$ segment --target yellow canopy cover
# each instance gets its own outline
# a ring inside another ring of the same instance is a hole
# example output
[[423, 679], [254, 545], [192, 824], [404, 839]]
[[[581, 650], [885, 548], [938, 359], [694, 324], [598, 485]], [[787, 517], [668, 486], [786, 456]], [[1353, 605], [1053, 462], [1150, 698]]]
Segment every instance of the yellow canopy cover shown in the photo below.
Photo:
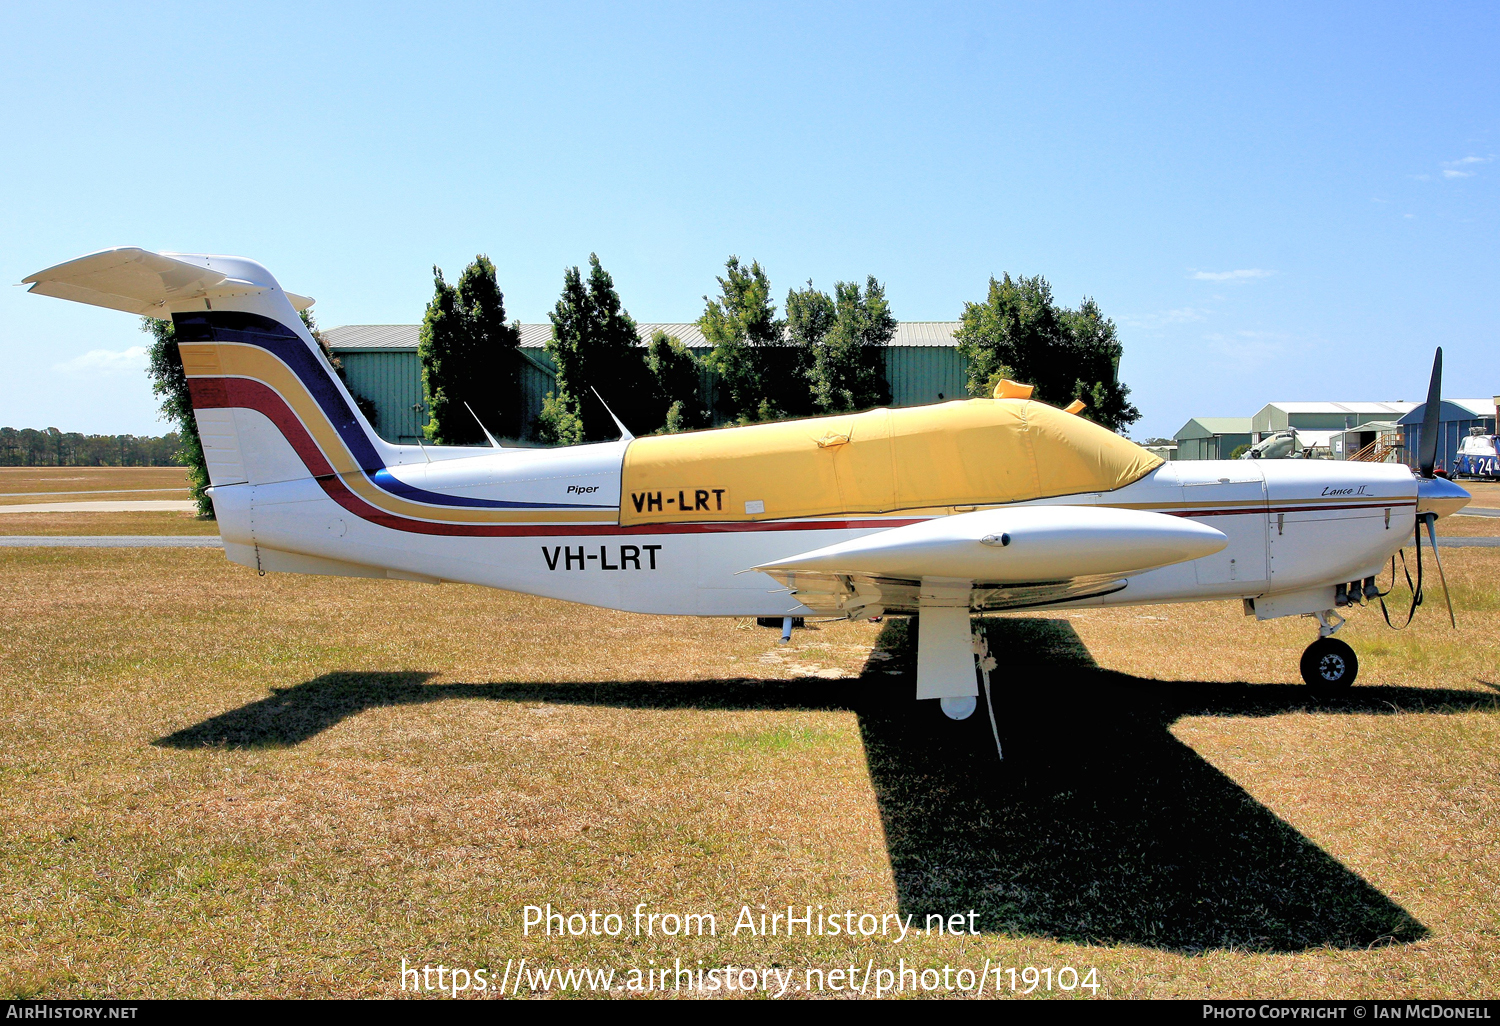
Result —
[[1020, 399], [971, 399], [940, 404], [636, 439], [627, 448], [623, 468], [621, 525], [691, 521], [735, 522], [857, 513], [869, 514], [937, 507], [994, 505], [1043, 497], [1114, 490], [1140, 478], [1163, 462], [1143, 448], [1093, 423], [1040, 402]]

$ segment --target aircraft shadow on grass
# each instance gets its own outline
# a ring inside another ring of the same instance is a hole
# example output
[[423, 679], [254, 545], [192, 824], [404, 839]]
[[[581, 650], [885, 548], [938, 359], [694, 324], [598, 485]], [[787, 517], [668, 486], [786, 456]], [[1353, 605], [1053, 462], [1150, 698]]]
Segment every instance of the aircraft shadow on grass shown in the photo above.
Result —
[[997, 675], [997, 710], [1007, 760], [997, 763], [985, 707], [959, 725], [912, 707], [914, 654], [904, 619], [889, 620], [862, 678], [849, 680], [428, 684], [429, 673], [331, 673], [162, 737], [156, 744], [176, 748], [266, 748], [297, 744], [368, 708], [458, 700], [561, 703], [633, 708], [849, 709], [857, 714], [888, 847], [901, 912], [917, 917], [975, 910], [984, 931], [1097, 944], [1129, 944], [1183, 951], [1230, 949], [1280, 952], [1414, 942], [1428, 934], [1421, 923], [1284, 821], [1171, 734], [1169, 726], [1181, 716], [1258, 717], [1306, 709], [1329, 713], [1448, 713], [1496, 709], [1500, 698], [1487, 692], [1365, 686], [1338, 700], [1318, 703], [1302, 685], [1163, 682], [1101, 670], [1066, 619], [990, 620], [991, 649], [1006, 654], [1005, 675], [1024, 676], [1033, 686], [1007, 688]]

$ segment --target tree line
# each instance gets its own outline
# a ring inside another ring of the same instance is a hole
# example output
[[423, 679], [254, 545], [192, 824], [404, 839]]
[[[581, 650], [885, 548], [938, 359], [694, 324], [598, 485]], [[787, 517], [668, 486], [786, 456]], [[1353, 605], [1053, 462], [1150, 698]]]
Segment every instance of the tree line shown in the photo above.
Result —
[[177, 464], [176, 454], [181, 447], [181, 436], [176, 432], [155, 436], [86, 434], [60, 431], [56, 426], [43, 429], [0, 427], [0, 466], [45, 466], [112, 467], [168, 466]]
[[[434, 266], [434, 295], [424, 315], [418, 347], [429, 419], [425, 437], [437, 444], [484, 444], [487, 433], [515, 439], [531, 428], [544, 444], [574, 444], [618, 437], [616, 418], [634, 435], [705, 428], [714, 422], [740, 424], [868, 409], [891, 402], [883, 355], [898, 327], [881, 281], [836, 282], [831, 295], [813, 285], [790, 289], [779, 310], [768, 275], [759, 263], [731, 256], [697, 323], [710, 347], [700, 356], [675, 337], [659, 331], [644, 343], [610, 276], [593, 253], [586, 273], [576, 266], [564, 270], [561, 295], [549, 315], [553, 334], [545, 346], [554, 366], [556, 387], [548, 393], [534, 425], [524, 424], [519, 321], [508, 322], [493, 263], [481, 253], [451, 285]], [[1062, 407], [1079, 398], [1088, 405], [1083, 415], [1117, 432], [1140, 418], [1117, 374], [1122, 349], [1114, 324], [1089, 297], [1075, 309], [1059, 305], [1042, 276], [1011, 278], [991, 279], [985, 299], [965, 304], [955, 341], [968, 366], [968, 392], [987, 397], [1004, 376], [1035, 385], [1035, 398]]]
[[[520, 322], [508, 323], [493, 263], [481, 253], [451, 285], [434, 266], [434, 295], [424, 314], [418, 349], [429, 418], [424, 435], [435, 444], [481, 444], [488, 433], [515, 439], [531, 428], [544, 444], [574, 444], [618, 437], [616, 418], [634, 435], [709, 427], [716, 411], [723, 422], [744, 423], [865, 408], [891, 401], [881, 351], [896, 331], [881, 283], [869, 276], [864, 286], [839, 282], [831, 296], [812, 286], [788, 292], [785, 317], [779, 315], [767, 275], [756, 261], [747, 266], [731, 256], [716, 297], [707, 297], [699, 325], [711, 347], [701, 360], [677, 337], [658, 331], [642, 345], [637, 323], [623, 306], [612, 277], [592, 253], [586, 275], [577, 265], [564, 270], [561, 294], [548, 317], [553, 331], [546, 345], [556, 379], [533, 426], [522, 422]], [[705, 396], [705, 371], [716, 374], [717, 385]]]

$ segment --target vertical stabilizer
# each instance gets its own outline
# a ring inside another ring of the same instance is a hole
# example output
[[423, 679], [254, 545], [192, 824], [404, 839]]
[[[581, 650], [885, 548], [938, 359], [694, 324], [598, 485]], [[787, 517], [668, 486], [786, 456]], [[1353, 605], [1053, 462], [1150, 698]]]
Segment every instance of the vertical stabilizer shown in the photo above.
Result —
[[133, 247], [98, 252], [47, 269], [24, 279], [35, 293], [173, 321], [212, 484], [216, 489], [239, 484], [270, 484], [342, 472], [375, 473], [385, 465], [384, 444], [372, 431], [298, 314], [314, 301], [283, 290], [272, 274], [257, 262], [238, 257], [155, 253]]

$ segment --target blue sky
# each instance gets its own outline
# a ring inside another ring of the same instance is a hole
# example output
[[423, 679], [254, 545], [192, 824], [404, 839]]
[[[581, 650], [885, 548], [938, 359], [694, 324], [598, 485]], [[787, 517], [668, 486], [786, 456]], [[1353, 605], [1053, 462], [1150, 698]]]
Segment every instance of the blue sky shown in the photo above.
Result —
[[[901, 320], [952, 320], [1001, 272], [1045, 275], [1067, 304], [1091, 294], [1118, 324], [1126, 350], [1121, 372], [1144, 416], [1133, 436], [1170, 435], [1191, 415], [1248, 415], [1270, 400], [1421, 398], [1434, 344], [1444, 345], [1451, 397], [1499, 392], [1497, 291], [1500, 267], [1500, 8], [1492, 4], [875, 5], [815, 4], [257, 5], [6, 5], [1, 11], [0, 261], [7, 281], [105, 246], [242, 254], [263, 261], [289, 289], [317, 297], [320, 324], [417, 322], [429, 293], [434, 262], [453, 275], [478, 251], [495, 260], [511, 316], [539, 322], [558, 295], [563, 268], [598, 252], [633, 316], [648, 321], [695, 320], [728, 254], [761, 260], [777, 289], [877, 275]], [[134, 318], [0, 288], [0, 424], [106, 432], [159, 433]]]

